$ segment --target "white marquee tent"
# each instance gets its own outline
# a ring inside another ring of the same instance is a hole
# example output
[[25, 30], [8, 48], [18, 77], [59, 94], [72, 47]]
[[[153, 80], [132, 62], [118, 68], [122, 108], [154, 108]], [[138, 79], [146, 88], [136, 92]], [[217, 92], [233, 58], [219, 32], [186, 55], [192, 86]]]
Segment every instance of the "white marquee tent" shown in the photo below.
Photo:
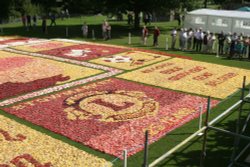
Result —
[[185, 16], [184, 27], [187, 28], [201, 28], [206, 31], [208, 30], [211, 32], [219, 33], [223, 30], [225, 33], [229, 32], [244, 33], [244, 35], [250, 35], [250, 13], [248, 12], [239, 11], [223, 10], [202, 9], [198, 9], [187, 13]]

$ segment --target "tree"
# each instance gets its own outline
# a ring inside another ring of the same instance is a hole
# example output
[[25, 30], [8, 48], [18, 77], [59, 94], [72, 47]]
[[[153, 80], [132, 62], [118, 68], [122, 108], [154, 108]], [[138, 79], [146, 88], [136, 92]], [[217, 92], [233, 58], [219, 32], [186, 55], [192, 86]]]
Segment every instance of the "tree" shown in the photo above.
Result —
[[0, 3], [1, 8], [0, 17], [0, 22], [1, 24], [3, 20], [7, 18], [8, 18], [9, 13], [9, 9], [10, 5], [11, 4], [9, 0], [1, 0]]
[[178, 2], [180, 1], [178, 0], [118, 0], [103, 0], [105, 8], [108, 11], [122, 12], [129, 11], [133, 11], [134, 13], [135, 18], [134, 25], [135, 28], [139, 28], [140, 20], [139, 16], [140, 12], [151, 12], [159, 10], [169, 8], [167, 9], [175, 8], [179, 6]]

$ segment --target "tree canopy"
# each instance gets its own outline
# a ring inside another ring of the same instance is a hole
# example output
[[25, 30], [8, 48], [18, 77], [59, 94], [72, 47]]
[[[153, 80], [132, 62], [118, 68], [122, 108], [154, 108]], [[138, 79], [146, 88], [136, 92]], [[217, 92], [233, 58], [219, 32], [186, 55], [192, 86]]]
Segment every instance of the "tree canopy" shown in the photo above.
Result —
[[9, 9], [10, 5], [10, 1], [1, 0], [0, 3], [1, 8], [0, 17], [0, 22], [2, 22], [2, 20], [8, 17]]
[[[128, 11], [133, 11], [135, 17], [134, 26], [139, 28], [139, 16], [140, 12], [150, 13], [155, 12], [162, 11], [166, 12], [170, 9], [181, 8], [179, 7], [191, 9], [196, 5], [201, 2], [204, 2], [204, 0], [145, 0], [0, 0], [0, 4], [2, 8], [0, 15], [1, 18], [7, 17], [10, 12], [12, 14], [17, 11], [22, 14], [25, 13], [35, 13], [34, 10], [39, 7], [43, 8], [45, 13], [47, 13], [53, 9], [57, 9], [61, 8], [68, 9], [73, 13], [79, 13], [77, 14], [84, 13], [82, 14], [91, 13], [111, 13], [115, 14], [120, 13], [125, 13]], [[223, 0], [216, 0], [219, 1]]]

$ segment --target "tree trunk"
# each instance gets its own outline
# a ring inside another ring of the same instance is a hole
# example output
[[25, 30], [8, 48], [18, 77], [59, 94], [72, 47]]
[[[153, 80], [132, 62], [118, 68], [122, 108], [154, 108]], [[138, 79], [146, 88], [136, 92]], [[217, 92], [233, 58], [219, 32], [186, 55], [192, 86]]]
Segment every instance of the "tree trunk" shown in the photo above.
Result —
[[139, 29], [140, 25], [140, 16], [139, 18], [140, 11], [134, 11], [135, 16], [134, 23], [134, 27], [135, 29]]
[[204, 0], [204, 8], [207, 8], [207, 0]]

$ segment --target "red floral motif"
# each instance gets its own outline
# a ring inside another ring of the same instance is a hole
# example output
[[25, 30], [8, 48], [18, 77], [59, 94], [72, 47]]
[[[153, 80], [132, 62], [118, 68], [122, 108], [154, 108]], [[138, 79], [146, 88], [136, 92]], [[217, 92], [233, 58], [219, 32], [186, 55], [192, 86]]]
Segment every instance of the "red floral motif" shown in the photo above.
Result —
[[4, 44], [16, 42], [25, 42], [30, 40], [32, 38], [16, 38], [12, 39], [8, 39], [1, 41], [0, 40], [0, 44]]
[[220, 84], [225, 82], [229, 79], [234, 77], [238, 75], [239, 74], [230, 72], [226, 74], [225, 74], [220, 77], [216, 78], [216, 80], [210, 81], [207, 83], [205, 84], [207, 85], [215, 87]]
[[[84, 60], [88, 60], [96, 58], [103, 56], [115, 54], [126, 51], [127, 49], [115, 47], [91, 45], [92, 44], [80, 44], [82, 45], [77, 45], [60, 48], [49, 50], [39, 52], [39, 53], [56, 56], [61, 57], [83, 61]], [[70, 56], [72, 51], [77, 50], [81, 52], [79, 55], [77, 53], [76, 56]]]
[[22, 135], [23, 134], [18, 134], [14, 137], [10, 137], [12, 136], [9, 134], [10, 133], [1, 129], [0, 130], [0, 134], [2, 134], [5, 139], [5, 140], [10, 141], [22, 141], [26, 139], [26, 136]]
[[[206, 99], [204, 98], [186, 94], [143, 85], [137, 83], [116, 79], [110, 79], [60, 92], [25, 102], [19, 103], [18, 105], [5, 108], [5, 111], [55, 132], [66, 136], [75, 141], [82, 143], [100, 151], [117, 156], [121, 155], [123, 150], [127, 148], [129, 156], [143, 149], [144, 133], [145, 130], [150, 130], [150, 142], [156, 141], [167, 133], [174, 129], [195, 118], [199, 115], [198, 108], [202, 103], [205, 112]], [[135, 117], [128, 116], [135, 111], [140, 111], [143, 105], [151, 105]], [[119, 118], [122, 121], [117, 121], [113, 119], [106, 120], [113, 114], [121, 114]], [[106, 94], [97, 93], [102, 91], [113, 92], [122, 92], [115, 95], [112, 93], [110, 97]], [[93, 94], [82, 99], [83, 96], [96, 91], [97, 95]], [[212, 107], [219, 101], [212, 100]], [[125, 92], [127, 96], [121, 96]], [[153, 113], [147, 110], [152, 109]], [[147, 104], [142, 103], [145, 101]], [[101, 101], [97, 99], [102, 99]], [[119, 109], [119, 111], [114, 111]]]
[[[193, 67], [193, 68], [186, 71], [180, 73], [176, 75], [169, 78], [167, 79], [173, 81], [179, 80], [185, 77], [194, 73], [197, 73], [201, 71], [206, 69], [206, 67], [198, 66], [197, 66]], [[182, 68], [179, 69], [182, 70]]]
[[54, 76], [49, 78], [41, 79], [30, 82], [24, 83], [13, 83], [7, 82], [9, 83], [0, 84], [0, 99], [1, 99], [24, 93], [40, 89], [45, 88], [51, 86], [55, 86], [57, 82], [66, 81], [71, 78], [69, 77], [64, 77], [61, 75], [57, 75], [59, 76]]
[[[18, 156], [11, 160], [10, 162], [16, 166], [17, 167], [27, 167], [27, 165], [23, 162], [24, 160], [28, 162], [33, 165], [35, 166], [33, 167], [52, 167], [52, 165], [49, 161], [49, 163], [42, 164], [34, 158], [33, 157], [32, 155], [28, 154], [24, 154], [19, 156]], [[10, 167], [10, 165], [4, 164], [0, 164], [0, 167]]]
[[59, 47], [64, 47], [64, 44], [62, 43], [43, 43], [36, 45], [32, 46], [33, 48], [40, 49], [52, 48]]
[[30, 62], [34, 61], [34, 59], [26, 57], [9, 57], [5, 58], [1, 58], [0, 61], [0, 71], [4, 71], [9, 70], [13, 68], [18, 68], [25, 65], [26, 64]]

